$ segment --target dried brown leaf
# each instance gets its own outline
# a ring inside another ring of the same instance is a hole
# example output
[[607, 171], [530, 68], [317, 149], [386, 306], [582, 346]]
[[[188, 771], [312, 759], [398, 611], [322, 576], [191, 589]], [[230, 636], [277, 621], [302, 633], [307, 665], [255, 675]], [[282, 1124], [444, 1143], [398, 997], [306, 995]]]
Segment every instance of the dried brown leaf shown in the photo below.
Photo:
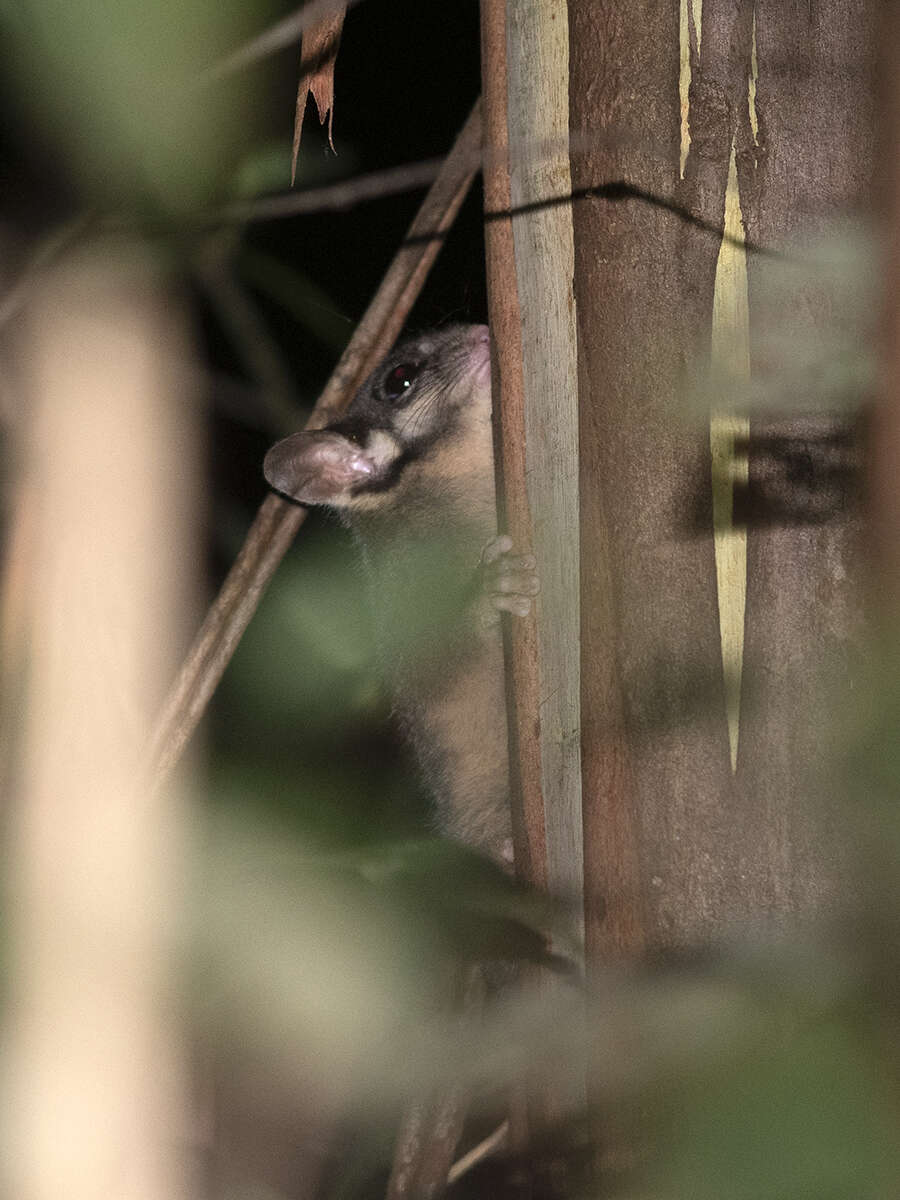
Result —
[[308, 64], [301, 77], [298, 87], [292, 155], [291, 182], [295, 180], [297, 161], [308, 94], [312, 96], [316, 104], [320, 124], [324, 124], [327, 116], [329, 145], [334, 149], [332, 137], [334, 90], [334, 68], [347, 6], [342, 6], [327, 15], [320, 21], [305, 30], [302, 37], [301, 54], [302, 64]]

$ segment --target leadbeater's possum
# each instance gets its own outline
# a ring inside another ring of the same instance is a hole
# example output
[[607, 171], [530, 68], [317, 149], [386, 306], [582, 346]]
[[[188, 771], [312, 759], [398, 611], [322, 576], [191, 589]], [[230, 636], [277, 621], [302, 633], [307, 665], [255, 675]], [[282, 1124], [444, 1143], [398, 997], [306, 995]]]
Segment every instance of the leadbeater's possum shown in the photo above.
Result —
[[364, 383], [341, 420], [322, 430], [297, 433], [276, 444], [265, 457], [264, 471], [268, 483], [281, 494], [307, 505], [323, 505], [339, 513], [360, 546], [371, 587], [379, 657], [394, 698], [395, 709], [414, 748], [435, 803], [438, 825], [443, 831], [504, 861], [511, 859], [506, 716], [499, 609], [526, 616], [538, 587], [533, 557], [513, 555], [510, 538], [497, 536], [491, 416], [490, 343], [486, 326], [455, 325], [403, 341]]

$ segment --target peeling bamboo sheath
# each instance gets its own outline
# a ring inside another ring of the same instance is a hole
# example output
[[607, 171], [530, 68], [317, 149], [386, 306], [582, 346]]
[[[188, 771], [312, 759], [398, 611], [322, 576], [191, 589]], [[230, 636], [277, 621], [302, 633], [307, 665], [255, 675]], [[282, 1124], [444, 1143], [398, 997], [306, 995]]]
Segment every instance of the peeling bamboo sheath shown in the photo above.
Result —
[[[271, 493], [263, 502], [225, 582], [209, 610], [162, 709], [149, 745], [148, 766], [157, 782], [162, 782], [177, 762], [190, 739], [269, 582], [306, 515], [307, 511]], [[313, 410], [306, 428], [322, 428], [342, 412], [361, 383], [396, 340], [476, 174], [481, 152], [481, 103], [476, 103], [375, 295]]]

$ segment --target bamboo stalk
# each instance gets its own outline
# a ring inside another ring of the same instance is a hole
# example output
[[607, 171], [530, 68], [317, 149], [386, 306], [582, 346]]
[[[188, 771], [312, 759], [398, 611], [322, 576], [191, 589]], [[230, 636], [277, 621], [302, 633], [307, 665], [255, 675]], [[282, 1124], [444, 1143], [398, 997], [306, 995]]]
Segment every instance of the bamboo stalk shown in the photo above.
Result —
[[[172, 769], [192, 735], [269, 582], [306, 515], [306, 510], [271, 493], [263, 502], [225, 582], [209, 610], [162, 709], [150, 742], [148, 766], [157, 783], [163, 781]], [[475, 105], [359, 325], [318, 400], [306, 428], [323, 428], [342, 412], [363, 380], [390, 348], [399, 333], [469, 189], [477, 170], [481, 137], [481, 102]]]
[[[538, 7], [525, 0], [491, 0], [483, 5], [485, 123], [491, 157], [485, 156], [486, 202], [490, 212], [508, 214], [492, 223], [488, 240], [488, 286], [499, 366], [498, 425], [504, 501], [512, 539], [530, 546], [537, 560], [542, 589], [531, 620], [509, 622], [508, 698], [514, 831], [524, 827], [525, 861], [518, 869], [523, 878], [580, 909], [583, 885], [580, 749], [578, 393], [571, 205], [544, 205], [547, 195], [571, 192], [568, 158], [568, 32], [565, 0], [548, 0]], [[529, 1136], [562, 1120], [573, 1100], [568, 1089], [547, 1076], [530, 1080], [512, 1098], [510, 1126], [512, 1146], [523, 1149]], [[535, 984], [550, 997], [559, 982], [533, 971]]]
[[[527, 553], [532, 545], [532, 523], [526, 484], [525, 429], [525, 388], [522, 362], [521, 321], [511, 216], [498, 215], [511, 212], [507, 115], [506, 0], [483, 0], [481, 8], [482, 54], [485, 141], [491, 152], [484, 165], [485, 210], [493, 216], [485, 230], [490, 325], [492, 330], [493, 385], [498, 497], [502, 520], [520, 553]], [[524, 881], [542, 888], [546, 885], [546, 852], [544, 832], [544, 804], [541, 783], [539, 676], [536, 620], [533, 615], [513, 622], [503, 618], [507, 689], [510, 774], [510, 798], [516, 874]]]
[[[583, 886], [580, 748], [579, 511], [579, 455], [576, 311], [573, 289], [574, 253], [571, 205], [542, 205], [544, 196], [571, 191], [567, 136], [569, 126], [568, 31], [566, 0], [547, 0], [539, 6], [528, 0], [507, 0], [507, 123], [510, 146], [509, 170], [516, 280], [521, 321], [524, 434], [523, 438], [527, 502], [534, 519], [532, 548], [539, 566], [541, 589], [536, 605], [537, 669], [539, 682], [541, 790], [543, 794], [546, 888], [580, 909]], [[535, 144], [547, 147], [541, 155], [532, 151]]]

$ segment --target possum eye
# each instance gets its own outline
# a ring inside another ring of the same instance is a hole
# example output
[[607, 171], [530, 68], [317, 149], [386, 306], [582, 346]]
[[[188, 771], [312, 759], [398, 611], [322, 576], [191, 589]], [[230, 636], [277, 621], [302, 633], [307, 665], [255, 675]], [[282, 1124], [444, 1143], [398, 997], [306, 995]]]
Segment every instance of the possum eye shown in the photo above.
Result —
[[417, 364], [403, 363], [391, 369], [387, 374], [382, 385], [384, 394], [387, 399], [394, 401], [400, 398], [409, 390], [416, 378], [420, 369]]

